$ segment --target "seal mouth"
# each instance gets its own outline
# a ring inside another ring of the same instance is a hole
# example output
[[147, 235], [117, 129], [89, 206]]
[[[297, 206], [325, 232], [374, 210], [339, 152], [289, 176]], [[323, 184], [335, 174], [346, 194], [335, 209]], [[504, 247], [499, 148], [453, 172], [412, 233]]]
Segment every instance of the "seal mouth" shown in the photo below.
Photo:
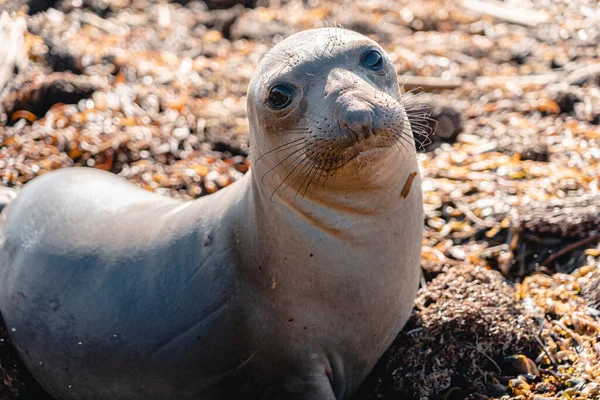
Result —
[[391, 149], [391, 146], [373, 146], [357, 152], [349, 158], [347, 160], [344, 164], [345, 165], [355, 160], [362, 158], [373, 158], [380, 154], [384, 151]]
[[350, 147], [346, 149], [346, 162], [342, 166], [347, 164], [352, 161], [364, 157], [372, 157], [386, 150], [392, 149], [393, 145], [389, 140], [377, 136], [373, 136], [366, 139], [359, 140]]

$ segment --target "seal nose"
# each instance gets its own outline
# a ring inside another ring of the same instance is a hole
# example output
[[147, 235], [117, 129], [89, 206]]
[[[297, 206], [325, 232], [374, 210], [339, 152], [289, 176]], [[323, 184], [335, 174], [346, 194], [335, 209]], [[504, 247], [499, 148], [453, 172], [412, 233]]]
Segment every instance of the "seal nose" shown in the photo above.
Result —
[[355, 136], [357, 140], [364, 140], [373, 134], [373, 124], [371, 110], [365, 105], [360, 107], [354, 107], [345, 111], [342, 118], [342, 125], [351, 132]]
[[363, 78], [349, 70], [338, 68], [333, 68], [328, 75], [325, 88], [325, 97], [331, 96], [335, 98], [335, 105], [339, 118], [339, 125], [344, 133], [359, 140], [363, 140], [374, 134], [372, 106], [368, 102], [369, 96], [365, 93], [369, 93], [374, 90], [370, 84], [366, 82]]

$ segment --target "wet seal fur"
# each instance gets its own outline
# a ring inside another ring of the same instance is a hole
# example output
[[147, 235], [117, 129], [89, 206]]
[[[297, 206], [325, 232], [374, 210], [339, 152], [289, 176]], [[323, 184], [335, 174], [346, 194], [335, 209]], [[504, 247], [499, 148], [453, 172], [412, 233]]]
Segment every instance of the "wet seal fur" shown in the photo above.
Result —
[[336, 27], [299, 32], [278, 44], [261, 61], [248, 90], [252, 167], [242, 180], [214, 194], [188, 203], [152, 194], [104, 171], [78, 168], [60, 170], [34, 179], [0, 215], [0, 309], [12, 340], [29, 370], [49, 393], [59, 399], [349, 399], [405, 323], [411, 311], [419, 277], [423, 208], [412, 132], [422, 130], [427, 117], [422, 107], [400, 95], [394, 68], [384, 51], [371, 39]]

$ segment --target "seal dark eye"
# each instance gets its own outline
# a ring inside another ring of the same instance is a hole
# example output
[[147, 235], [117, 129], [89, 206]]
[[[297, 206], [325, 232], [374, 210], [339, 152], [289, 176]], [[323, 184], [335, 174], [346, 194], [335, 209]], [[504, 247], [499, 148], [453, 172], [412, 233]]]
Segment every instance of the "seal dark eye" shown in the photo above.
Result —
[[383, 65], [383, 56], [379, 51], [375, 50], [371, 50], [364, 54], [362, 61], [362, 65], [372, 70], [377, 71], [382, 69]]
[[294, 96], [294, 92], [293, 88], [286, 84], [279, 84], [274, 86], [270, 90], [269, 95], [268, 102], [270, 106], [276, 109], [282, 109], [288, 106], [292, 101]]

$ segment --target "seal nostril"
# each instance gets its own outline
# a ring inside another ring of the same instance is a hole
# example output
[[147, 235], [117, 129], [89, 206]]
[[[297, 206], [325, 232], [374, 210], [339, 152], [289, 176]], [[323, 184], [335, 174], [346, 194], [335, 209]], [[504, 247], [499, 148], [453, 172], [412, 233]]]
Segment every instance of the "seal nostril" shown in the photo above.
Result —
[[363, 139], [367, 138], [373, 134], [372, 127], [372, 119], [371, 112], [367, 110], [350, 110], [345, 113], [342, 125], [346, 128], [353, 133], [357, 140]]
[[345, 122], [344, 125], [351, 133], [355, 136], [356, 140], [366, 139], [367, 138], [372, 134], [371, 127], [367, 125], [358, 124], [354, 124]]

